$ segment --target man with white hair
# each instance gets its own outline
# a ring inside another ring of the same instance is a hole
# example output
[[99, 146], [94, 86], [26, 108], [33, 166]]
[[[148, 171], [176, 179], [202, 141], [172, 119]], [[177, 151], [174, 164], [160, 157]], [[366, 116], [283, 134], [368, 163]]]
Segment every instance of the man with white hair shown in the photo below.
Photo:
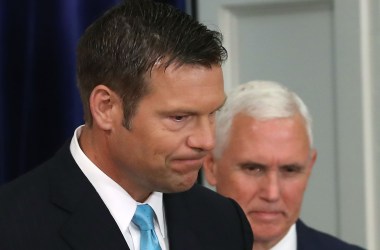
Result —
[[306, 226], [299, 218], [303, 198], [313, 166], [317, 157], [317, 153], [313, 146], [313, 141], [311, 123], [311, 117], [305, 104], [297, 95], [279, 83], [264, 81], [252, 81], [241, 85], [229, 95], [226, 103], [217, 115], [216, 124], [216, 147], [205, 161], [204, 166], [205, 175], [208, 182], [215, 187], [217, 192], [234, 199], [241, 205], [249, 220], [255, 237], [253, 250], [285, 250], [342, 249], [352, 250], [361, 248], [344, 242], [339, 239]]

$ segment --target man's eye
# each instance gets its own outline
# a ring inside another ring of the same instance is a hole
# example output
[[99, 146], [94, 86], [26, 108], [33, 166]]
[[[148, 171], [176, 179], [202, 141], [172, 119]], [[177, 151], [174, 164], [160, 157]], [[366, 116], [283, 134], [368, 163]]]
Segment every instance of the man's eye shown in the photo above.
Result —
[[182, 121], [187, 117], [183, 115], [176, 115], [171, 117], [173, 120], [178, 122]]
[[259, 167], [255, 167], [249, 166], [245, 168], [250, 171], [254, 171], [259, 172], [263, 170]]
[[262, 174], [264, 172], [264, 168], [261, 166], [260, 166], [253, 164], [254, 165], [246, 164], [248, 165], [244, 165], [243, 164], [242, 169], [245, 171], [249, 174], [255, 174], [253, 175]]
[[292, 167], [285, 167], [284, 166], [283, 171], [286, 172], [290, 173], [295, 171], [296, 170]]
[[282, 168], [282, 172], [285, 174], [290, 175], [295, 175], [302, 172], [303, 170], [304, 169], [300, 166], [294, 165], [288, 165], [290, 166], [285, 166]]

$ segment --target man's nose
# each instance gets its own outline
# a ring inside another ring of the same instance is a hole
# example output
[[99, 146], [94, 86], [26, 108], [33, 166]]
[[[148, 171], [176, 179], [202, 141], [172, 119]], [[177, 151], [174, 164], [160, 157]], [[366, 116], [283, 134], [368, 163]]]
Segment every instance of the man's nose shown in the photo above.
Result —
[[215, 126], [214, 122], [206, 117], [203, 118], [198, 120], [191, 134], [188, 138], [188, 143], [189, 147], [190, 147], [197, 150], [198, 151], [208, 151], [212, 150], [215, 146]]
[[274, 202], [278, 200], [279, 200], [281, 191], [280, 188], [279, 177], [277, 173], [275, 172], [268, 172], [265, 177], [261, 181], [261, 190], [260, 194], [263, 199], [269, 202]]

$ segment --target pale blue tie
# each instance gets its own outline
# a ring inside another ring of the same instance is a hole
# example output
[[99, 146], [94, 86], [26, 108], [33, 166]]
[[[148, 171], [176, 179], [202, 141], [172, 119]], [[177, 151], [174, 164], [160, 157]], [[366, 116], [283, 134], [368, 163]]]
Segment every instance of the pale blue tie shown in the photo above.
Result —
[[147, 204], [142, 204], [144, 205], [138, 205], [135, 213], [132, 219], [133, 223], [137, 225], [139, 228], [141, 233], [140, 242], [140, 250], [161, 250], [157, 236], [154, 229], [154, 225], [153, 220], [154, 212], [152, 208]]

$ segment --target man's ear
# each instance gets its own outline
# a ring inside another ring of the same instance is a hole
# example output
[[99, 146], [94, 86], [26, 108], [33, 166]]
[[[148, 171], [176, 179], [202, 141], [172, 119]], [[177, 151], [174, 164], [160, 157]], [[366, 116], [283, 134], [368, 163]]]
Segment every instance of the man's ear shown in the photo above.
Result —
[[91, 93], [89, 101], [91, 113], [92, 115], [94, 124], [100, 128], [104, 130], [111, 130], [115, 121], [116, 117], [116, 112], [118, 112], [118, 106], [120, 105], [120, 101], [117, 95], [110, 89], [104, 85], [97, 85]]
[[207, 181], [210, 185], [215, 186], [216, 186], [217, 182], [216, 177], [216, 164], [213, 157], [212, 153], [210, 152], [205, 158], [203, 165], [204, 173]]
[[317, 158], [317, 153], [316, 149], [312, 149], [310, 154], [310, 158], [308, 166], [309, 170], [309, 175], [312, 171], [312, 170]]

